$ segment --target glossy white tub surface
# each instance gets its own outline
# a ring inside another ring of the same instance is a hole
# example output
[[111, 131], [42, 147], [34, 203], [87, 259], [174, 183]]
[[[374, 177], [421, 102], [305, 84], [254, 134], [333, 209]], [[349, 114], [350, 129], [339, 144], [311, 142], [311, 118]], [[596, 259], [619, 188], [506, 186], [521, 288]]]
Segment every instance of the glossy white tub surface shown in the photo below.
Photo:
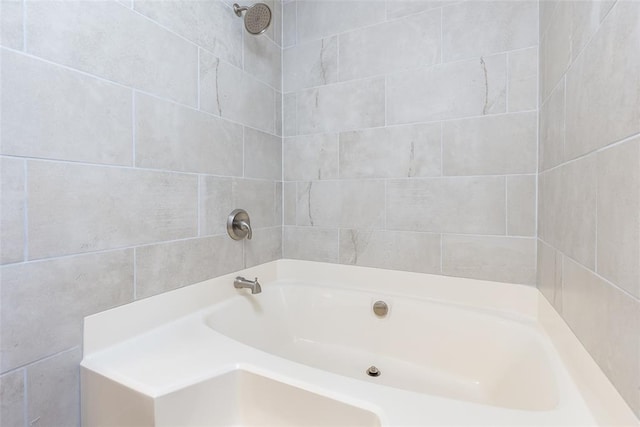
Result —
[[[292, 260], [280, 260], [236, 273], [260, 279], [264, 292], [255, 295], [233, 288], [234, 273], [85, 318], [85, 356], [82, 365], [83, 389], [83, 418], [85, 425], [100, 425], [110, 404], [116, 407], [139, 399], [138, 407], [145, 408], [131, 424], [180, 425], [300, 425], [302, 418], [272, 420], [246, 401], [260, 401], [259, 394], [247, 391], [262, 387], [271, 399], [264, 405], [278, 408], [270, 416], [286, 413], [286, 400], [298, 401], [298, 416], [325, 405], [327, 409], [316, 414], [344, 413], [343, 425], [639, 425], [636, 418], [566, 326], [535, 288], [524, 286], [422, 274]], [[244, 405], [229, 412], [229, 422], [207, 402], [208, 397], [227, 389]], [[374, 315], [371, 305], [380, 299], [389, 305], [389, 314], [382, 319]], [[341, 425], [338, 417], [314, 423], [312, 418], [306, 425]], [[374, 379], [366, 375], [365, 370], [373, 364], [383, 373]], [[195, 396], [203, 396], [202, 412], [193, 411]]]

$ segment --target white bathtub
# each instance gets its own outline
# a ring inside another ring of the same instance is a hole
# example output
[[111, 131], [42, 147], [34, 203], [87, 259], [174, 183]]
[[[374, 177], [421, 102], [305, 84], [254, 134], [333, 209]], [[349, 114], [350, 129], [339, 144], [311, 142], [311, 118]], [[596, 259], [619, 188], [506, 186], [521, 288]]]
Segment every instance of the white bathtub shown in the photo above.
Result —
[[[83, 421], [85, 425], [558, 425], [638, 425], [637, 419], [538, 291], [530, 287], [412, 273], [299, 261], [281, 260], [238, 273], [250, 277], [259, 276], [264, 292], [256, 295], [233, 288], [232, 274], [95, 315], [85, 320], [85, 357], [82, 363], [83, 393]], [[390, 312], [382, 319], [373, 314], [372, 305], [378, 299], [387, 302]], [[370, 365], [378, 367], [382, 374], [374, 379], [365, 373]]]

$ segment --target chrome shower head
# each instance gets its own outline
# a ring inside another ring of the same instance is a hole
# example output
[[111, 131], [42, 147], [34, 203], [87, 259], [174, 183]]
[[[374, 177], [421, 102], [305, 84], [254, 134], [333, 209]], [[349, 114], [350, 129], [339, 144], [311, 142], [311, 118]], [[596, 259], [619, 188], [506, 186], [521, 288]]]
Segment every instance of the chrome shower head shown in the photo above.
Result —
[[262, 34], [268, 27], [271, 21], [271, 16], [272, 16], [270, 8], [265, 3], [257, 3], [249, 7], [243, 6], [239, 6], [237, 3], [233, 5], [234, 11], [238, 17], [241, 17], [243, 10], [245, 13], [244, 22], [246, 30], [251, 34], [256, 35]]

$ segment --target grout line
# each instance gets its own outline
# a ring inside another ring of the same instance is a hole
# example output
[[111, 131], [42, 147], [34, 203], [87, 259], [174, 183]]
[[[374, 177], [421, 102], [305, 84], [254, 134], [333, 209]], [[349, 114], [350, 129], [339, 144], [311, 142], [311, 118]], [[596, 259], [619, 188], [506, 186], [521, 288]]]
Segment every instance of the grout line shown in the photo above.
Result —
[[23, 372], [23, 419], [25, 427], [30, 425], [28, 418], [28, 411], [29, 403], [28, 396], [29, 392], [28, 385], [28, 380], [27, 369], [21, 368]]
[[132, 167], [136, 168], [136, 135], [137, 131], [136, 126], [136, 102], [135, 90], [132, 90], [131, 98], [132, 106], [132, 117], [131, 115], [132, 123]]
[[135, 246], [133, 249], [133, 299], [135, 302], [138, 298], [137, 281], [137, 263], [138, 259], [137, 254], [137, 249]]
[[22, 42], [23, 51], [26, 52], [27, 50], [27, 21], [28, 17], [27, 12], [27, 2], [26, 0], [22, 0], [23, 10], [22, 16], [23, 32], [22, 37], [23, 35], [23, 44]]
[[508, 205], [508, 178], [506, 175], [504, 178], [504, 184], [505, 190], [504, 188], [505, 204], [505, 236], [509, 236], [508, 229], [509, 229], [508, 225], [509, 221], [508, 212], [509, 212]]
[[25, 262], [29, 260], [29, 228], [28, 224], [29, 214], [29, 207], [28, 184], [28, 160], [24, 158], [23, 168], [24, 174], [23, 197], [24, 195], [23, 206], [23, 240], [24, 238], [23, 247], [23, 259]]

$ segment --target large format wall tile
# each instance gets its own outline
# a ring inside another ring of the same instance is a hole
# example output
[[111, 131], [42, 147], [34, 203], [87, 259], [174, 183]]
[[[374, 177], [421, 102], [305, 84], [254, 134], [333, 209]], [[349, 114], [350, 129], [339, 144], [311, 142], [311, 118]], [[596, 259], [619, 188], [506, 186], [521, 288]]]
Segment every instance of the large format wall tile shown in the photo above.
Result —
[[386, 14], [384, 1], [355, 0], [351, 1], [329, 0], [306, 0], [297, 2], [297, 39], [298, 43], [319, 38], [383, 21]]
[[183, 240], [140, 247], [136, 249], [136, 298], [143, 298], [202, 281], [239, 270], [243, 268], [243, 242], [235, 241], [225, 234], [220, 236]]
[[536, 240], [532, 238], [498, 237], [487, 236], [477, 236], [443, 235], [442, 250], [442, 274], [522, 284], [535, 284], [536, 274], [535, 254], [536, 248]]
[[347, 229], [340, 231], [340, 263], [379, 268], [428, 273], [440, 273], [440, 234], [372, 230], [363, 230]]
[[242, 24], [242, 20], [237, 18], [230, 6], [221, 1], [199, 0], [135, 0], [134, 9], [139, 12], [204, 48], [218, 57], [237, 66], [242, 66], [242, 41], [244, 28]]
[[242, 126], [193, 109], [138, 93], [135, 100], [136, 118], [136, 148], [135, 159], [137, 167], [178, 171], [216, 174], [230, 176], [242, 176], [243, 154], [242, 142], [243, 134]]
[[[430, 13], [422, 14], [353, 31], [340, 35], [339, 46], [339, 77], [341, 81], [378, 75], [406, 69], [433, 65], [440, 62], [441, 48], [441, 28], [440, 9]], [[399, 40], [404, 41], [401, 46], [397, 45]]]
[[283, 50], [283, 91], [286, 92], [296, 91], [301, 89], [334, 83], [337, 81], [338, 67], [337, 59], [338, 59], [337, 37], [333, 37], [324, 39], [311, 41], [303, 44], [299, 44]]
[[636, 297], [640, 299], [640, 136], [632, 140], [597, 153], [598, 186], [597, 219], [597, 272]]
[[80, 426], [78, 408], [80, 401], [80, 371], [78, 366], [82, 358], [82, 351], [80, 347], [76, 347], [67, 351], [37, 362], [27, 368], [28, 417], [30, 425], [37, 424], [55, 426]]
[[538, 238], [537, 259], [537, 286], [540, 291], [558, 312], [562, 315], [562, 254]]
[[505, 234], [506, 228], [505, 197], [505, 177], [452, 177], [450, 178], [437, 178], [390, 180], [387, 186], [387, 229], [394, 230], [463, 233], [484, 234]]
[[133, 251], [129, 249], [11, 265], [2, 268], [1, 289], [2, 318], [0, 323], [2, 339], [0, 346], [2, 356], [0, 368], [3, 372], [74, 346], [81, 344], [83, 317], [133, 300]]
[[214, 235], [226, 233], [226, 224], [227, 218], [231, 211], [237, 208], [242, 208], [235, 204], [233, 192], [233, 179], [207, 176], [201, 176], [199, 179], [199, 212], [200, 236]]
[[498, 55], [471, 60], [440, 65], [429, 68], [393, 74], [387, 77], [387, 124], [396, 124], [458, 118], [506, 112], [506, 55]]
[[244, 70], [259, 80], [278, 90], [281, 90], [282, 72], [281, 73], [282, 53], [281, 47], [268, 38], [261, 36], [252, 36], [248, 35], [244, 37]]
[[197, 232], [197, 177], [181, 174], [36, 161], [29, 161], [28, 165], [29, 231], [28, 243], [30, 259], [100, 250], [195, 236]]
[[244, 241], [244, 268], [247, 268], [264, 263], [274, 261], [282, 258], [282, 235], [283, 231], [282, 227], [274, 227], [255, 230], [254, 235], [251, 241], [247, 240]]
[[441, 126], [437, 124], [420, 124], [418, 125], [398, 126], [340, 133], [340, 141], [339, 162], [340, 178], [389, 178], [439, 176], [441, 172]]
[[[249, 178], [266, 179], [277, 181], [282, 180], [282, 138], [249, 128], [244, 128], [244, 176]], [[230, 144], [226, 144], [221, 150], [230, 150]], [[237, 173], [230, 173], [227, 175], [234, 175]]]
[[299, 259], [323, 262], [338, 262], [339, 240], [339, 229], [311, 227], [292, 227], [288, 226], [284, 227], [283, 238], [283, 257], [286, 259]]
[[590, 268], [595, 269], [596, 239], [596, 197], [597, 173], [595, 156], [590, 156], [566, 164], [541, 174], [539, 178], [539, 237], [549, 244]]
[[24, 261], [25, 237], [25, 223], [24, 218], [26, 206], [25, 179], [25, 161], [21, 159], [6, 158], [2, 157], [0, 161], [0, 233], [2, 240], [0, 247], [0, 264]]
[[387, 19], [393, 19], [409, 15], [413, 15], [432, 9], [440, 7], [449, 3], [453, 3], [459, 0], [422, 0], [418, 1], [414, 0], [386, 0], [387, 6]]
[[581, 53], [583, 49], [600, 25], [606, 15], [617, 0], [588, 0], [584, 1], [576, 1], [572, 2], [572, 24], [571, 28], [572, 32], [571, 39], [572, 47], [571, 45], [572, 56], [574, 59]]
[[640, 51], [640, 6], [637, 2], [619, 1], [608, 16], [583, 53], [578, 57], [567, 75], [566, 102], [566, 134], [565, 151], [567, 158], [573, 158], [640, 132], [640, 55], [628, 53]]
[[196, 107], [197, 99], [198, 54], [196, 46], [113, 1], [83, 1], [53, 2], [27, 0], [28, 16], [27, 25], [28, 39], [28, 52], [65, 65], [172, 99]]
[[570, 64], [571, 54], [571, 2], [565, 1], [560, 1], [550, 20], [549, 26], [540, 43], [540, 100], [545, 101], [553, 89], [558, 83]]
[[463, 2], [443, 8], [443, 58], [444, 62], [474, 57], [516, 49], [529, 47], [536, 45], [538, 40], [537, 13], [537, 1], [504, 1], [476, 2]]
[[507, 235], [516, 236], [529, 236], [534, 237], [536, 233], [536, 175], [513, 175], [507, 177]]
[[336, 84], [298, 92], [296, 105], [298, 134], [306, 134], [324, 132], [332, 132], [373, 127], [384, 125], [385, 121], [385, 107], [384, 103], [385, 91], [385, 82], [383, 78], [373, 79]]
[[200, 51], [200, 107], [204, 110], [228, 119], [271, 133], [275, 133], [275, 90], [251, 75], [237, 68], [226, 63], [206, 52]]
[[338, 134], [314, 134], [289, 138], [285, 138], [283, 144], [283, 153], [284, 165], [283, 176], [286, 181], [290, 181], [332, 179], [338, 178], [338, 164], [339, 160], [338, 141]]
[[558, 165], [564, 161], [565, 118], [564, 82], [559, 84], [541, 106], [539, 116], [539, 170], [543, 171]]
[[2, 110], [1, 127], [2, 154], [110, 164], [132, 165], [132, 94], [130, 89], [94, 78], [42, 61], [13, 52], [2, 50], [2, 59], [1, 106]]
[[0, 3], [0, 45], [14, 49], [22, 50], [23, 46], [23, 36], [24, 38], [23, 28], [24, 4], [22, 0], [5, 0]]
[[640, 339], [638, 335], [638, 325], [640, 325], [640, 301], [612, 286], [579, 264], [565, 257], [563, 267], [563, 285], [562, 308], [563, 317], [581, 342], [635, 412], [640, 412], [640, 403], [637, 399], [640, 382]]
[[20, 369], [1, 375], [0, 376], [0, 418], [5, 426], [22, 426], [26, 425], [24, 404], [25, 400], [25, 383], [24, 379], [25, 375], [24, 370]]
[[508, 68], [508, 112], [536, 110], [538, 105], [538, 46], [529, 48], [509, 53], [508, 58], [509, 63]]
[[513, 174], [532, 173], [536, 172], [537, 154], [537, 116], [535, 112], [477, 118], [455, 121], [448, 121], [443, 124], [443, 175], [456, 175]]

